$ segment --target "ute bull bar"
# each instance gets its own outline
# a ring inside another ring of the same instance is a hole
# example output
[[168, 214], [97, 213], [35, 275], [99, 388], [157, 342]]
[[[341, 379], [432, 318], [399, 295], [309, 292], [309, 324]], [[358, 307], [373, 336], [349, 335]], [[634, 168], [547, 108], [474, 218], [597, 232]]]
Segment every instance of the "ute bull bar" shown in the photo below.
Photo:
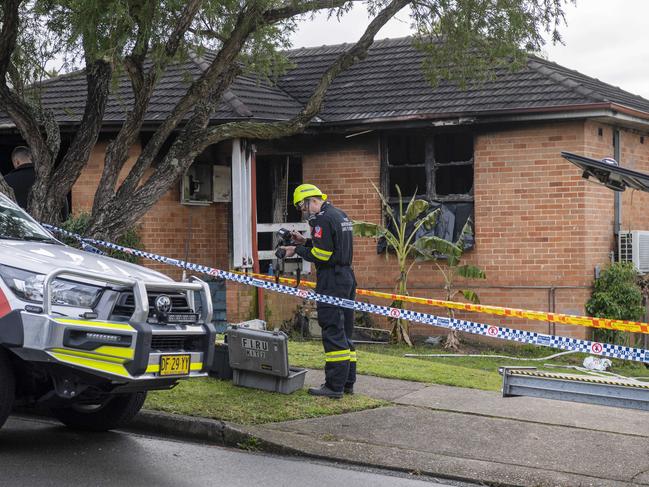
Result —
[[43, 309], [45, 314], [50, 315], [52, 311], [52, 298], [51, 285], [56, 278], [64, 275], [81, 277], [95, 281], [117, 284], [132, 288], [135, 302], [135, 310], [130, 319], [135, 322], [146, 322], [149, 314], [149, 304], [147, 290], [156, 291], [167, 291], [172, 290], [185, 291], [190, 307], [194, 308], [194, 296], [192, 291], [200, 291], [203, 305], [201, 319], [204, 323], [212, 322], [213, 308], [208, 284], [195, 276], [190, 276], [191, 282], [186, 283], [170, 282], [146, 282], [140, 279], [132, 277], [120, 277], [67, 268], [62, 268], [53, 271], [45, 276], [43, 291]]
[[[113, 381], [126, 382], [138, 382], [145, 381], [154, 387], [153, 382], [167, 382], [186, 377], [206, 376], [214, 352], [213, 347], [216, 331], [212, 323], [213, 309], [209, 286], [199, 278], [192, 277], [190, 282], [152, 282], [133, 277], [122, 277], [68, 268], [61, 268], [48, 273], [44, 279], [42, 311], [15, 310], [15, 316], [21, 320], [24, 332], [22, 345], [12, 349], [16, 354], [30, 360], [68, 365]], [[53, 282], [59, 277], [78, 278], [92, 282], [116, 285], [132, 290], [134, 301], [134, 310], [127, 322], [87, 316], [60, 316], [60, 308], [53, 310], [52, 289]], [[170, 325], [149, 322], [149, 292], [181, 292], [185, 294], [190, 308], [195, 311], [194, 293], [199, 292], [202, 306], [196, 322]], [[152, 350], [152, 337], [171, 335], [200, 340], [193, 350]], [[163, 375], [159, 364], [162, 356], [184, 355], [189, 364], [189, 371], [175, 375]]]

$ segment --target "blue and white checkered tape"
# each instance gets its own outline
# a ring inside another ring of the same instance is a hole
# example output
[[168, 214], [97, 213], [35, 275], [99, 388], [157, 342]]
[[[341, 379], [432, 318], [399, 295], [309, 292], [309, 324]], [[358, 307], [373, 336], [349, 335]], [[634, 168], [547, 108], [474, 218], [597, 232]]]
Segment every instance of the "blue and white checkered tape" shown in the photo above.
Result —
[[330, 296], [259, 279], [249, 276], [230, 272], [121, 246], [113, 243], [87, 238], [53, 226], [44, 224], [47, 229], [76, 239], [91, 251], [100, 252], [95, 246], [121, 251], [129, 254], [239, 283], [294, 296], [304, 299], [393, 318], [404, 319], [408, 321], [500, 339], [541, 346], [586, 353], [621, 359], [649, 363], [649, 350], [604, 343], [495, 326], [455, 318], [443, 317], [415, 311], [389, 307]]

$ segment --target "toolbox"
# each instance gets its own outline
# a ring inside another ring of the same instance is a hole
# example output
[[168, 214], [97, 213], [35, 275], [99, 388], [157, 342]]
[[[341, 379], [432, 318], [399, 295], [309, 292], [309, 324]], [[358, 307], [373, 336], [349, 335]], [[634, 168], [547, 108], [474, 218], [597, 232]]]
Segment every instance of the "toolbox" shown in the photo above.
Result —
[[229, 350], [229, 364], [233, 371], [233, 383], [237, 385], [288, 394], [303, 387], [306, 370], [289, 366], [288, 355], [288, 338], [286, 334], [280, 331], [268, 331], [243, 328], [233, 326], [227, 330], [227, 338]]

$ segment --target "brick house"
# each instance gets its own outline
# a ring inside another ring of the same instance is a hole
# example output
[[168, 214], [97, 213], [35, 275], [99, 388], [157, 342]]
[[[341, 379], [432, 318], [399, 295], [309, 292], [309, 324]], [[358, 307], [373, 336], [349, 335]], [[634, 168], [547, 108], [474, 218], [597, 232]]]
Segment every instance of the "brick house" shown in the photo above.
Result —
[[[405, 39], [376, 41], [367, 58], [337, 78], [327, 94], [321, 113], [304, 134], [271, 142], [237, 141], [210, 148], [198, 159], [187, 176], [140, 221], [146, 250], [221, 268], [249, 264], [254, 242], [266, 257], [272, 246], [271, 230], [291, 222], [300, 227], [290, 201], [293, 187], [303, 180], [316, 184], [354, 219], [380, 222], [380, 201], [373, 188], [374, 183], [394, 200], [396, 182], [406, 195], [414, 192], [445, 205], [456, 218], [452, 232], [456, 236], [468, 216], [474, 221], [475, 245], [465, 258], [485, 270], [488, 280], [471, 285], [485, 304], [583, 314], [596, 270], [607, 264], [616, 248], [617, 230], [649, 230], [646, 193], [622, 192], [619, 203], [611, 191], [582, 178], [579, 170], [560, 156], [562, 150], [597, 158], [614, 155], [627, 168], [649, 172], [649, 101], [541, 58], [530, 57], [525, 69], [519, 72], [495, 71], [493, 79], [463, 90], [445, 81], [432, 88], [421, 72], [422, 55]], [[341, 45], [290, 51], [295, 66], [272, 86], [241, 75], [215, 114], [213, 124], [242, 119], [285, 120], [298, 111], [330, 62], [347, 46]], [[74, 212], [89, 208], [100, 176], [104, 150], [110, 135], [123, 119], [125, 108], [116, 94], [108, 105], [103, 137], [71, 194]], [[392, 259], [377, 254], [375, 241], [358, 238], [355, 243], [355, 268], [360, 288], [392, 290], [398, 273]], [[180, 94], [188, 75], [196, 75], [202, 68], [201, 59], [194, 58], [169, 70], [157, 88], [142, 136], [143, 143]], [[43, 101], [54, 109], [64, 126], [72, 129], [83, 107], [83, 77], [73, 73], [46, 83]], [[414, 265], [408, 286], [412, 295], [442, 297], [440, 275], [433, 263]], [[258, 304], [254, 289], [227, 284], [227, 317], [232, 321], [255, 315]], [[294, 298], [266, 294], [264, 307], [275, 325], [290, 316], [298, 303]], [[510, 319], [506, 324], [531, 330], [584, 337], [588, 329]], [[0, 156], [20, 141], [7, 119], [1, 121]], [[178, 278], [179, 271], [153, 263], [146, 263]], [[494, 316], [472, 316], [472, 320], [498, 324]], [[431, 332], [418, 324], [414, 333]], [[256, 201], [257, 219], [250, 221]], [[271, 261], [261, 260], [262, 272]]]

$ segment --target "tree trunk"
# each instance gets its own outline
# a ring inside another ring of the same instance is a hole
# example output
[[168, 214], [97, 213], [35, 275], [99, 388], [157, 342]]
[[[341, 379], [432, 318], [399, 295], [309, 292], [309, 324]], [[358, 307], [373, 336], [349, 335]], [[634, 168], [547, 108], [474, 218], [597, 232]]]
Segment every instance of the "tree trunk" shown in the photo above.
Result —
[[129, 174], [114, 196], [98, 211], [94, 211], [87, 233], [96, 238], [114, 239], [136, 223], [169, 189], [189, 167], [197, 156], [209, 145], [234, 138], [269, 139], [292, 135], [302, 130], [318, 112], [328, 88], [338, 74], [365, 57], [379, 29], [402, 8], [408, 4], [410, 0], [394, 0], [376, 16], [358, 42], [336, 60], [323, 76], [303, 110], [292, 121], [272, 123], [238, 122], [212, 127], [207, 126], [208, 116], [204, 113], [195, 113], [174, 142], [170, 150], [153, 174], [142, 182], [145, 173], [160, 148], [191, 107], [208, 98], [209, 107], [213, 109], [238, 72], [235, 60], [248, 37], [257, 27], [255, 20], [248, 12], [240, 17], [233, 33], [203, 76], [196, 81], [174, 110], [158, 129], [143, 151]]
[[15, 195], [13, 190], [6, 182], [4, 178], [5, 177], [0, 176], [0, 193], [4, 194], [10, 198], [15, 201]]
[[74, 138], [62, 161], [53, 173], [50, 180], [40, 181], [40, 184], [47, 184], [46, 196], [44, 200], [37, 200], [37, 195], [33, 192], [30, 207], [34, 209], [33, 217], [44, 222], [57, 222], [65, 205], [68, 194], [77, 180], [83, 168], [86, 164], [97, 141], [103, 120], [105, 108], [109, 94], [110, 81], [112, 76], [112, 65], [104, 60], [97, 60], [89, 64], [86, 70], [87, 87], [86, 104], [83, 117], [79, 129], [76, 133]]
[[[450, 350], [456, 352], [460, 350], [461, 346], [461, 342], [460, 335], [459, 331], [455, 330], [451, 330], [447, 334], [444, 345], [444, 349]], [[454, 310], [449, 309], [449, 318], [454, 319]], [[447, 301], [451, 301], [451, 296], [447, 294]]]

